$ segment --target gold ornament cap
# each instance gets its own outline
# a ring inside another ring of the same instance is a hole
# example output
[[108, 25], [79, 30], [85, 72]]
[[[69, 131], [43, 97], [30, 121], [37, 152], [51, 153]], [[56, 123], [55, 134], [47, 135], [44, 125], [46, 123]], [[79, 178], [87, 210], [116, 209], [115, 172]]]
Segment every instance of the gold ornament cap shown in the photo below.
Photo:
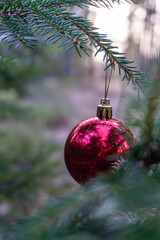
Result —
[[100, 103], [101, 104], [97, 106], [97, 117], [102, 120], [107, 120], [111, 118], [112, 118], [112, 106], [110, 104], [110, 100], [107, 98], [102, 98]]

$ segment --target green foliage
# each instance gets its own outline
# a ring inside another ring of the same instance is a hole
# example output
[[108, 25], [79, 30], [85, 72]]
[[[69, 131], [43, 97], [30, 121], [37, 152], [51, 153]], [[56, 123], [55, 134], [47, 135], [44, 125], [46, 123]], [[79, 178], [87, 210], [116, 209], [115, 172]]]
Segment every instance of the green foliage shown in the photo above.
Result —
[[153, 139], [157, 139], [156, 134], [159, 134], [158, 130], [153, 129], [153, 125], [155, 129], [156, 128], [159, 127], [159, 116], [160, 118], [159, 111], [160, 98], [159, 94], [160, 84], [160, 79], [159, 68], [160, 64], [159, 60], [152, 60], [147, 64], [147, 68], [145, 70], [147, 76], [148, 76], [149, 80], [143, 87], [145, 95], [140, 99], [133, 98], [128, 99], [126, 110], [125, 119], [130, 126], [139, 128], [141, 133], [140, 138], [142, 142], [143, 140], [144, 139], [148, 139], [148, 136], [153, 134]]
[[120, 3], [120, 1], [111, 0], [87, 1], [70, 1], [44, 0], [46, 1], [39, 0], [37, 1], [23, 0], [21, 1], [2, 1], [0, 4], [0, 35], [2, 36], [2, 40], [8, 41], [9, 48], [13, 46], [18, 47], [22, 44], [28, 47], [33, 48], [38, 44], [38, 36], [42, 37], [47, 42], [54, 44], [60, 41], [59, 47], [64, 47], [68, 50], [74, 47], [80, 56], [83, 52], [90, 56], [92, 45], [96, 50], [96, 55], [100, 52], [104, 52], [104, 61], [108, 64], [107, 68], [118, 66], [119, 72], [123, 71], [124, 75], [123, 80], [127, 79], [128, 83], [131, 82], [135, 86], [141, 87], [141, 81], [143, 81], [142, 73], [130, 64], [134, 61], [128, 61], [124, 53], [120, 53], [114, 49], [117, 47], [112, 46], [112, 41], [108, 39], [106, 35], [98, 33], [90, 21], [86, 20], [82, 17], [78, 17], [70, 11], [69, 13], [67, 6], [70, 5], [82, 7], [89, 5], [110, 7], [112, 3], [116, 2]]
[[[70, 187], [67, 182], [61, 186], [61, 184], [54, 184], [55, 179], [61, 179], [61, 175], [63, 178], [63, 168], [64, 162], [60, 160], [62, 158], [59, 152], [62, 151], [62, 147], [51, 140], [48, 134], [51, 130], [54, 138], [56, 138], [55, 133], [52, 129], [47, 126], [59, 123], [64, 118], [66, 110], [59, 107], [55, 104], [46, 105], [42, 105], [38, 103], [35, 103], [30, 106], [26, 105], [26, 100], [18, 99], [16, 94], [8, 91], [7, 95], [5, 91], [0, 93], [0, 143], [1, 141], [0, 153], [0, 220], [5, 223], [21, 215], [29, 215], [43, 203], [44, 203], [49, 196], [60, 195], [60, 196], [69, 191]], [[3, 214], [3, 207], [4, 209], [7, 203], [7, 209]]]
[[31, 106], [27, 106], [25, 105], [25, 101], [19, 100], [17, 98], [13, 97], [10, 99], [0, 99], [0, 121], [16, 121], [28, 123], [36, 125], [43, 127], [52, 126], [57, 124], [61, 121], [65, 122], [65, 116], [70, 110], [63, 106], [60, 106], [55, 103], [51, 104], [34, 104]]
[[[46, 140], [41, 134], [37, 132], [36, 128], [33, 128], [21, 123], [17, 124], [11, 122], [9, 126], [8, 124], [3, 124], [3, 129], [1, 125], [0, 136], [0, 140], [1, 144], [0, 151], [0, 198], [1, 202], [7, 200], [10, 204], [11, 211], [15, 212], [16, 207], [16, 214], [21, 213], [25, 213], [30, 212], [35, 203], [34, 202], [37, 198], [38, 190], [40, 190], [42, 186], [49, 185], [50, 180], [53, 175], [54, 164], [56, 164], [52, 161], [51, 154], [57, 149], [50, 142]], [[30, 206], [32, 203], [32, 207]]]
[[18, 105], [18, 102], [12, 99], [13, 100], [7, 100], [1, 99], [0, 102], [0, 119], [3, 120], [18, 119], [16, 120], [24, 119], [23, 120], [28, 118], [30, 114], [31, 110], [31, 109], [26, 107], [26, 108], [22, 106], [21, 107], [19, 103]]
[[[159, 237], [159, 230], [160, 216], [159, 218], [160, 206], [159, 191], [160, 169], [156, 167], [149, 171], [143, 171], [128, 162], [123, 165], [116, 173], [112, 173], [108, 177], [102, 176], [94, 183], [88, 186], [83, 187], [66, 198], [52, 201], [46, 206], [34, 217], [28, 219], [21, 222], [20, 226], [12, 232], [12, 239], [19, 239], [24, 240], [28, 239], [41, 240], [62, 239], [66, 240], [83, 238], [85, 240], [96, 239], [94, 240], [109, 239], [129, 240], [158, 239]], [[9, 236], [4, 235], [4, 239]]]
[[25, 91], [24, 87], [29, 80], [30, 78], [33, 74], [34, 66], [27, 66], [19, 59], [12, 56], [1, 56], [0, 59], [0, 73], [1, 71], [0, 80], [0, 88], [8, 90], [9, 89], [16, 89], [17, 92], [21, 95], [23, 95]]
[[[38, 77], [45, 72], [47, 72], [51, 71], [52, 67], [52, 65], [50, 61], [50, 55], [51, 54], [47, 53], [47, 49], [45, 47], [41, 50], [37, 49], [38, 50], [32, 51], [29, 56], [26, 53], [26, 51], [23, 51], [16, 54], [18, 55], [12, 54], [0, 54], [0, 89], [9, 90], [15, 90], [18, 95], [22, 97], [24, 97], [27, 93], [27, 89], [26, 87], [33, 78], [33, 77], [37, 76]], [[57, 61], [57, 65], [59, 63], [58, 59]], [[3, 53], [6, 50], [2, 50]]]
[[115, 172], [111, 172], [108, 176], [102, 174], [96, 179], [81, 187], [65, 198], [50, 200], [47, 204], [31, 217], [21, 219], [21, 223], [17, 222], [16, 226], [10, 224], [10, 232], [7, 225], [7, 232], [0, 230], [4, 239], [39, 240], [49, 240], [53, 239], [60, 240], [78, 239], [82, 238], [85, 240], [95, 239], [96, 240], [106, 239], [115, 240], [142, 240], [159, 239], [160, 207], [160, 198], [159, 194], [160, 182], [160, 137], [159, 139], [160, 126], [158, 121], [159, 117], [159, 91], [160, 87], [159, 82], [159, 61], [153, 61], [148, 67], [152, 75], [152, 80], [146, 89], [147, 95], [141, 100], [132, 101], [132, 107], [128, 107], [126, 116], [131, 120], [131, 124], [138, 129], [140, 136], [136, 147], [130, 151], [127, 161], [123, 161], [120, 167]]
[[[106, 176], [101, 176], [75, 191], [64, 198], [54, 198], [36, 212], [34, 211], [34, 204], [38, 197], [38, 190], [43, 187], [55, 188], [50, 183], [50, 176], [59, 174], [56, 163], [50, 158], [52, 153], [56, 150], [40, 133], [36, 131], [35, 125], [32, 121], [32, 116], [44, 114], [38, 110], [24, 109], [21, 105], [11, 102], [1, 101], [1, 119], [7, 121], [1, 121], [0, 128], [0, 197], [1, 203], [8, 202], [11, 210], [6, 217], [0, 217], [0, 238], [10, 240], [74, 240], [78, 239], [95, 240], [107, 239], [112, 240], [144, 240], [159, 239], [160, 209], [160, 197], [159, 193], [160, 183], [160, 141], [159, 134], [160, 130], [159, 117], [159, 94], [160, 86], [159, 61], [154, 62], [147, 68], [152, 73], [148, 85], [140, 78], [141, 74], [130, 67], [125, 57], [114, 51], [110, 41], [98, 34], [89, 22], [68, 12], [66, 6], [74, 5], [83, 6], [92, 4], [97, 5], [117, 1], [75, 1], [74, 3], [70, 1], [28, 1], [24, 1], [1, 1], [1, 32], [12, 45], [21, 43], [32, 48], [36, 44], [35, 35], [41, 35], [53, 43], [62, 39], [61, 46], [73, 43], [78, 52], [90, 53], [89, 43], [97, 49], [97, 54], [101, 51], [105, 52], [104, 59], [108, 64], [107, 68], [117, 64], [120, 71], [124, 70], [125, 74], [123, 78], [143, 86], [144, 94], [141, 101], [137, 100], [132, 101], [131, 107], [128, 107], [126, 117], [128, 118], [129, 124], [137, 128], [139, 137], [137, 146], [131, 150], [127, 160], [115, 171]], [[20, 121], [23, 117], [31, 119], [28, 126]], [[5, 60], [2, 68], [10, 67]], [[10, 121], [10, 116], [16, 120], [16, 124]], [[51, 172], [56, 169], [55, 173]]]

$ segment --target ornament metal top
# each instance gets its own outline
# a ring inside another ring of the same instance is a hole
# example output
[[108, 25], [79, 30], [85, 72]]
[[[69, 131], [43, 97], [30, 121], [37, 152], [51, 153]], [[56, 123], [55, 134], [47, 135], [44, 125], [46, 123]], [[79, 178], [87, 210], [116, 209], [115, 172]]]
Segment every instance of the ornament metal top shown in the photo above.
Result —
[[97, 110], [97, 117], [102, 120], [107, 120], [111, 118], [112, 118], [112, 106], [110, 106], [110, 100], [108, 98], [104, 99], [106, 98], [102, 98], [101, 101], [100, 105], [98, 105]]
[[112, 118], [112, 108], [110, 105], [110, 100], [107, 98], [103, 98], [97, 108], [97, 116], [85, 120], [78, 124], [71, 132], [66, 140], [64, 156], [66, 165], [71, 175], [78, 183], [83, 184], [90, 179], [96, 177], [100, 173], [107, 173], [116, 167], [121, 161], [121, 155], [125, 155], [136, 143], [136, 138], [133, 132], [121, 121], [115, 118]]

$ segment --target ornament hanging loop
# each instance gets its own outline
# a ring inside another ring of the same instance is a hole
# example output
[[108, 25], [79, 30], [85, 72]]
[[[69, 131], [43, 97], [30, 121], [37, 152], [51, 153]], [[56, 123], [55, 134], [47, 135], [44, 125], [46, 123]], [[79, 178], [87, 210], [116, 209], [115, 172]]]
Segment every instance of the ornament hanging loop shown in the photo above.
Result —
[[106, 100], [108, 95], [110, 84], [112, 74], [112, 70], [113, 66], [112, 67], [113, 61], [111, 57], [111, 69], [109, 77], [109, 80], [108, 78], [107, 69], [108, 71], [107, 60], [106, 58], [106, 63], [105, 78], [105, 98]]
[[112, 106], [110, 105], [110, 101], [107, 97], [109, 89], [112, 73], [112, 69], [113, 65], [112, 67], [113, 61], [111, 57], [111, 69], [109, 77], [109, 80], [107, 74], [107, 70], [109, 66], [107, 66], [107, 59], [106, 59], [105, 80], [105, 98], [102, 98], [100, 104], [99, 106], [98, 104], [97, 111], [97, 117], [101, 120], [107, 120], [112, 118]]

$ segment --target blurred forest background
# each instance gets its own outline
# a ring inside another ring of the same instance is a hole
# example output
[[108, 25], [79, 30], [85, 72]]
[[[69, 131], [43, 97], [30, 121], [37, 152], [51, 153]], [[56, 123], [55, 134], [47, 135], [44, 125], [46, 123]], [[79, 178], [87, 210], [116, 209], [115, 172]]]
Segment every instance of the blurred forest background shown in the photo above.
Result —
[[[44, 44], [42, 38], [40, 47], [33, 50], [24, 47], [8, 49], [8, 46], [1, 42], [0, 47], [0, 165], [1, 172], [0, 177], [1, 181], [0, 186], [0, 220], [14, 221], [15, 216], [24, 215], [32, 215], [35, 210], [51, 199], [64, 196], [73, 190], [80, 187], [70, 176], [65, 166], [63, 152], [65, 141], [71, 129], [78, 123], [84, 119], [95, 115], [97, 106], [100, 100], [104, 95], [104, 67], [103, 57], [99, 53], [96, 58], [93, 53], [91, 57], [84, 56], [80, 58], [74, 49], [67, 51], [54, 45], [50, 45]], [[119, 46], [120, 51], [127, 53], [128, 59], [135, 60], [137, 66], [141, 69], [145, 71], [146, 63], [151, 59], [158, 56], [159, 52], [159, 42], [160, 32], [159, 28], [160, 16], [160, 2], [155, 0], [146, 0], [137, 5], [133, 4], [115, 4], [112, 9], [97, 9], [92, 7], [83, 9], [76, 7], [72, 9], [78, 16], [82, 15], [86, 18], [90, 19], [99, 29], [99, 33], [106, 33], [109, 38], [113, 40], [115, 46]], [[137, 93], [132, 90], [132, 86], [127, 86], [125, 82], [122, 82], [117, 72], [114, 72], [112, 77], [109, 95], [113, 109], [113, 115], [118, 118], [124, 121], [126, 118], [125, 110], [129, 108], [128, 103], [130, 96], [137, 97]]]

